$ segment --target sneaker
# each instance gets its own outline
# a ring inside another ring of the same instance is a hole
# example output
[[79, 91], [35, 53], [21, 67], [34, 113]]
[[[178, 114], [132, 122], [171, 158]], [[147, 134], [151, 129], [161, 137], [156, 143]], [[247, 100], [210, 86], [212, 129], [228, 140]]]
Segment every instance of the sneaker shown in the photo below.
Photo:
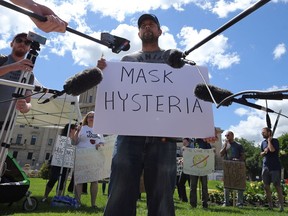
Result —
[[240, 208], [244, 207], [243, 206], [243, 204], [241, 203], [237, 203], [236, 206]]
[[44, 197], [41, 201], [42, 203], [43, 201], [43, 203], [47, 201], [47, 198]]
[[100, 210], [100, 208], [95, 205], [93, 205], [92, 208], [96, 210]]
[[202, 205], [203, 209], [208, 209], [208, 204], [204, 204]]

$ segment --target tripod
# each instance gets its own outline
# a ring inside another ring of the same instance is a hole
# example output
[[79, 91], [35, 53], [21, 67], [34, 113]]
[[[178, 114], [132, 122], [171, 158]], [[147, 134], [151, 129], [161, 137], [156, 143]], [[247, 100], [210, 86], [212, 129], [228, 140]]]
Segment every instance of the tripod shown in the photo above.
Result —
[[[1, 182], [1, 177], [4, 175], [5, 171], [4, 167], [6, 158], [8, 153], [8, 149], [10, 148], [12, 135], [18, 113], [16, 109], [16, 99], [20, 98], [24, 98], [25, 92], [26, 90], [22, 88], [18, 87], [17, 87], [12, 95], [13, 100], [11, 101], [4, 121], [1, 129], [0, 136], [0, 140], [1, 144], [0, 149], [0, 180]], [[27, 59], [31, 60], [34, 65], [38, 54], [37, 50], [38, 51], [40, 51], [40, 43], [37, 41], [32, 41], [29, 52], [28, 53], [26, 57], [26, 59]], [[31, 79], [33, 80], [34, 76], [31, 72], [25, 71], [21, 71], [20, 73], [19, 81], [20, 83], [24, 83], [28, 84]], [[30, 32], [29, 31], [28, 40], [29, 35], [34, 34]]]

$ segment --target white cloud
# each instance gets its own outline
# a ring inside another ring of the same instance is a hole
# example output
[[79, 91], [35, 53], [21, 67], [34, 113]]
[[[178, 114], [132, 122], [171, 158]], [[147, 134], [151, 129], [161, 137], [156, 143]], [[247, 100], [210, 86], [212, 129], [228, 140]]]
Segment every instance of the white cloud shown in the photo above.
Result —
[[250, 112], [250, 110], [243, 108], [239, 108], [237, 109], [236, 109], [234, 113], [239, 116], [244, 116], [249, 114]]
[[273, 52], [274, 59], [280, 59], [286, 52], [286, 47], [284, 43], [280, 43], [282, 44], [278, 44], [275, 48]]
[[224, 18], [228, 16], [228, 14], [239, 10], [244, 10], [246, 9], [256, 2], [258, 1], [256, 0], [236, 0], [232, 1], [218, 0], [212, 9], [212, 12], [218, 15], [220, 18]]
[[[237, 64], [240, 62], [240, 58], [237, 53], [233, 52], [229, 52], [230, 47], [228, 43], [228, 38], [223, 35], [219, 35], [214, 38], [197, 49], [191, 52], [187, 57], [187, 59], [193, 60], [199, 65], [211, 65], [216, 67], [219, 69], [223, 69], [231, 67], [233, 64]], [[203, 29], [198, 31], [192, 27], [183, 27], [178, 35], [177, 35], [180, 40], [180, 45], [184, 46], [184, 50], [188, 50], [198, 42], [202, 40], [211, 34], [211, 31], [207, 29]]]

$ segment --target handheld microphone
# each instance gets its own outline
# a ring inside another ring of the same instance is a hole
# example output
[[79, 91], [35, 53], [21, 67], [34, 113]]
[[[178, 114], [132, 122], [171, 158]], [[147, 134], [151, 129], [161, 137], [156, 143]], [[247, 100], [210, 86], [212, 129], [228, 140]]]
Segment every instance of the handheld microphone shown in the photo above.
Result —
[[102, 81], [103, 77], [102, 71], [99, 68], [95, 67], [93, 68], [87, 69], [82, 72], [81, 72], [66, 80], [65, 84], [64, 84], [63, 88], [66, 93], [70, 95], [77, 96], [86, 91], [97, 85]]
[[[207, 86], [210, 90], [216, 102], [219, 103], [221, 102], [228, 97], [233, 95], [230, 91], [213, 86], [212, 85], [198, 84], [195, 88], [194, 93], [196, 97], [202, 100], [213, 103], [213, 101], [207, 88]], [[220, 105], [227, 106], [228, 106], [232, 104], [232, 102], [238, 103], [244, 105], [257, 109], [268, 112], [275, 113], [272, 109], [261, 106], [257, 104], [251, 103], [247, 101], [243, 98], [238, 99], [236, 98], [231, 98], [231, 99]]]
[[182, 58], [183, 58], [184, 55], [183, 52], [180, 51], [176, 49], [170, 49], [163, 52], [162, 57], [166, 64], [167, 64], [174, 68], [182, 68], [185, 64], [185, 63]]

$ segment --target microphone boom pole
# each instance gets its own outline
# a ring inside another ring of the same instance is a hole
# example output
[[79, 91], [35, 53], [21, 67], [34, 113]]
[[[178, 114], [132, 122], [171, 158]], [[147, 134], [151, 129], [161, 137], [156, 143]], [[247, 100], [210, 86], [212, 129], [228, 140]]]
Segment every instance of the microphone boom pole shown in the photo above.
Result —
[[[234, 98], [238, 96], [243, 95], [242, 97], [245, 98], [264, 99], [277, 100], [287, 99], [287, 95], [286, 94], [282, 94], [288, 92], [288, 89], [278, 89], [280, 90], [270, 91], [266, 91], [252, 90], [242, 91], [229, 96], [225, 98], [220, 102], [218, 104], [216, 107], [217, 108], [230, 101]], [[274, 95], [278, 96], [276, 97], [278, 98], [272, 98], [270, 97]], [[279, 94], [283, 98], [279, 99]], [[263, 96], [267, 95], [266, 96], [266, 97]]]
[[[32, 17], [38, 20], [43, 22], [47, 21], [47, 18], [43, 16], [36, 14], [27, 10], [21, 8], [15, 5], [2, 0], [0, 0], [0, 4], [11, 9], [26, 15], [30, 17]], [[93, 41], [106, 46], [109, 48], [110, 48], [110, 44], [108, 43], [97, 39], [83, 33], [73, 29], [67, 26], [66, 29], [68, 31], [72, 33], [77, 34], [77, 35]]]
[[45, 88], [40, 86], [27, 84], [26, 83], [22, 83], [9, 80], [1, 79], [0, 80], [0, 84], [12, 87], [21, 88], [38, 92], [42, 92], [45, 93], [45, 92], [53, 94], [59, 94], [60, 92], [61, 91]]
[[244, 11], [239, 14], [223, 25], [201, 41], [188, 50], [183, 53], [183, 57], [185, 57], [189, 55], [189, 53], [198, 48], [216, 36], [233, 25], [247, 16], [262, 6], [270, 1], [271, 0], [260, 0], [248, 8]]

